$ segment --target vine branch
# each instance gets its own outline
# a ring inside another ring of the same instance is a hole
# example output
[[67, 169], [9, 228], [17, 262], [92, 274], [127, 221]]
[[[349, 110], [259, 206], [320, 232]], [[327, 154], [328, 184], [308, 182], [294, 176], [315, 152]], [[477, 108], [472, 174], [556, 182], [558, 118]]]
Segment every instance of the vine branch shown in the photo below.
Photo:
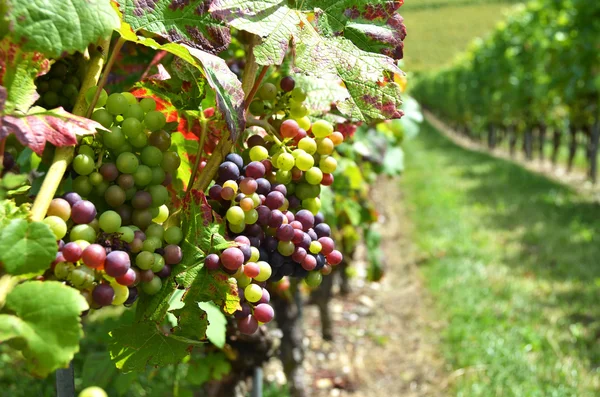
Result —
[[251, 90], [247, 96], [245, 100], [245, 110], [247, 110], [260, 85], [269, 67], [269, 65], [265, 65], [261, 70], [261, 71], [258, 77], [255, 81]]
[[189, 198], [190, 194], [199, 169], [200, 162], [204, 153], [204, 147], [206, 139], [207, 134], [206, 129], [208, 122], [202, 114], [201, 127], [201, 138], [199, 144], [198, 151], [196, 157], [196, 159], [192, 173], [188, 182], [187, 189], [185, 194], [184, 201], [185, 203]]
[[[111, 69], [115, 62], [119, 52], [122, 47], [126, 41], [122, 36], [117, 41], [109, 58], [104, 71], [100, 80], [98, 83], [98, 87], [86, 113], [86, 117], [90, 118], [99, 97], [103, 88], [106, 84]], [[85, 93], [82, 89], [81, 91]]]

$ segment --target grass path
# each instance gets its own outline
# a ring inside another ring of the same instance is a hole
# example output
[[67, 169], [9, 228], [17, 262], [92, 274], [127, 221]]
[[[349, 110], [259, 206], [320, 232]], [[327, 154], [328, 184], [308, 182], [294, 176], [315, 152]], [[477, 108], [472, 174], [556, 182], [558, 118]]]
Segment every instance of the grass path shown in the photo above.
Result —
[[600, 206], [587, 201], [568, 189], [507, 161], [458, 147], [426, 123], [420, 135], [406, 144], [406, 172], [401, 182], [409, 217], [415, 226], [414, 240], [423, 259], [421, 268], [426, 284], [436, 301], [439, 314], [448, 324], [443, 336], [444, 354], [453, 371], [450, 395], [465, 396], [593, 396], [600, 388], [600, 265]]

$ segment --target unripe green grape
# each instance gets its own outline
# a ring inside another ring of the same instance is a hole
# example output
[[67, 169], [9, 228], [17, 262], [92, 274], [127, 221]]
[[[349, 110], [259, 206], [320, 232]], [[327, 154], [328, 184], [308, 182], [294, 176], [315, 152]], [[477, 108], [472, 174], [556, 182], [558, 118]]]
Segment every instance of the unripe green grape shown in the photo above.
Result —
[[305, 279], [306, 284], [310, 287], [312, 288], [316, 288], [317, 287], [321, 284], [322, 280], [322, 275], [320, 271], [311, 271], [309, 273]]
[[110, 186], [110, 183], [106, 181], [102, 180], [104, 181], [100, 182], [97, 186], [95, 186], [93, 190], [94, 190], [95, 194], [99, 196], [103, 196]]
[[145, 231], [144, 233], [145, 233], [147, 237], [155, 237], [162, 240], [164, 235], [164, 230], [163, 226], [155, 223], [149, 225]]
[[120, 216], [116, 211], [109, 210], [101, 214], [99, 218], [99, 225], [101, 229], [107, 233], [113, 233], [117, 231], [121, 226], [122, 221]]
[[128, 142], [135, 148], [139, 150], [140, 149], [148, 145], [148, 139], [147, 134], [143, 133], [134, 137], [128, 138]]
[[89, 243], [94, 243], [96, 239], [96, 232], [92, 226], [85, 224], [81, 224], [73, 227], [70, 232], [69, 237], [71, 241], [82, 240], [86, 241]]
[[[108, 96], [107, 92], [103, 89], [102, 89], [95, 105], [95, 108], [100, 108], [104, 106], [105, 106]], [[98, 88], [97, 86], [89, 87], [85, 94], [85, 98], [88, 105], [91, 104], [92, 101]]]
[[90, 173], [88, 177], [90, 182], [93, 186], [97, 186], [104, 181], [104, 179], [102, 175], [99, 172], [95, 171], [95, 172]]
[[152, 170], [148, 166], [144, 165], [139, 165], [136, 170], [133, 174], [134, 181], [136, 186], [141, 187], [147, 186], [152, 180]]
[[299, 127], [307, 131], [311, 128], [311, 123], [310, 119], [306, 116], [304, 117], [298, 118], [294, 118], [294, 121], [295, 119], [299, 126]]
[[157, 249], [161, 248], [162, 247], [162, 243], [161, 239], [154, 237], [147, 237], [143, 244], [143, 251], [147, 251], [153, 253]]
[[154, 253], [155, 260], [153, 265], [151, 268], [152, 272], [156, 273], [161, 271], [164, 267], [165, 265], [165, 261], [163, 257], [160, 254]]
[[125, 97], [130, 105], [136, 104], [138, 103], [137, 99], [132, 93], [128, 92], [122, 92], [121, 94]]
[[169, 216], [169, 211], [167, 206], [163, 204], [157, 209], [157, 214], [153, 217], [152, 221], [153, 221], [160, 224], [164, 223], [168, 218]]
[[323, 173], [332, 173], [336, 170], [337, 166], [337, 161], [334, 157], [330, 156], [326, 156], [328, 157], [322, 157], [319, 163], [319, 167]]
[[284, 184], [286, 184], [290, 183], [292, 179], [292, 175], [290, 171], [287, 171], [279, 170], [276, 172], [276, 176], [275, 178], [276, 182]]
[[306, 95], [305, 91], [300, 88], [301, 87], [297, 87], [293, 89], [291, 93], [291, 99], [295, 102], [302, 102], [306, 99]]
[[144, 111], [140, 105], [136, 103], [135, 104], [131, 104], [129, 108], [127, 110], [123, 115], [125, 119], [132, 118], [134, 118], [141, 122], [144, 120], [144, 115], [145, 117]]
[[266, 100], [274, 100], [277, 96], [277, 87], [274, 85], [270, 83], [264, 83], [259, 89], [257, 93], [259, 98]]
[[89, 156], [90, 158], [95, 159], [96, 155], [94, 149], [88, 145], [81, 145], [78, 149], [78, 154], [83, 154]]
[[305, 106], [301, 105], [295, 105], [290, 107], [290, 116], [295, 119], [300, 118], [307, 116], [308, 112], [308, 110]]
[[299, 153], [296, 159], [295, 166], [302, 171], [308, 171], [314, 164], [314, 160], [313, 156], [307, 153]]
[[118, 148], [114, 150], [115, 154], [120, 155], [118, 154], [129, 152], [133, 152], [133, 147], [130, 143], [126, 141], [124, 145], [123, 143], [123, 146]]
[[177, 153], [172, 151], [168, 151], [163, 154], [163, 158], [161, 163], [161, 167], [167, 172], [174, 173], [179, 167], [181, 163], [181, 159]]
[[112, 115], [105, 109], [98, 109], [92, 114], [91, 119], [99, 123], [104, 127], [109, 129], [112, 125], [114, 120]]
[[73, 169], [80, 175], [88, 175], [94, 170], [95, 166], [94, 160], [90, 157], [84, 154], [78, 154], [73, 160]]
[[158, 166], [161, 164], [163, 157], [163, 152], [158, 148], [154, 146], [145, 146], [140, 154], [140, 158], [143, 164], [151, 167]]
[[255, 208], [262, 204], [262, 202], [259, 195], [257, 193], [253, 193], [250, 197], [252, 199], [253, 203], [253, 207]]
[[123, 122], [121, 126], [122, 131], [124, 135], [128, 138], [133, 138], [143, 133], [143, 127], [141, 122], [136, 118], [126, 118]]
[[303, 150], [309, 154], [313, 154], [317, 151], [317, 146], [316, 142], [313, 138], [307, 137], [303, 137], [298, 143], [298, 148]]
[[[263, 261], [260, 261], [256, 262], [259, 267], [259, 275], [253, 279], [259, 282], [267, 281], [269, 277], [271, 277], [272, 273], [272, 269], [270, 265], [267, 262]], [[262, 296], [262, 290], [261, 292], [261, 298]]]
[[[151, 207], [149, 209], [153, 218], [159, 215], [159, 208], [157, 207]], [[158, 223], [153, 220], [152, 220], [153, 222]]]
[[126, 302], [129, 297], [129, 288], [126, 286], [119, 284], [116, 282], [110, 284], [113, 288], [114, 292], [114, 298], [112, 302], [112, 305], [117, 306], [121, 305]]
[[321, 203], [319, 198], [308, 198], [303, 200], [302, 201], [302, 207], [308, 210], [315, 215], [320, 211], [321, 207]]
[[155, 258], [154, 253], [146, 251], [142, 251], [136, 256], [135, 260], [136, 266], [142, 270], [146, 270], [151, 269], [154, 264], [155, 260]]
[[255, 284], [251, 284], [247, 286], [246, 286], [244, 290], [244, 295], [247, 301], [253, 303], [255, 303], [259, 301], [262, 297], [262, 289], [259, 285]]
[[276, 162], [278, 168], [284, 171], [289, 171], [294, 167], [295, 163], [295, 159], [293, 155], [288, 153], [282, 153], [278, 156], [277, 160], [277, 164]]
[[166, 118], [163, 113], [154, 110], [147, 112], [144, 119], [144, 123], [150, 131], [156, 131], [161, 129], [165, 126], [166, 122]]
[[249, 109], [250, 113], [256, 116], [261, 116], [265, 114], [266, 110], [263, 101], [259, 99], [252, 101], [249, 107]]
[[73, 268], [67, 278], [67, 279], [75, 288], [80, 289], [85, 289], [90, 288], [93, 284], [95, 277], [94, 270], [86, 266], [78, 266]]
[[302, 200], [309, 198], [313, 198], [317, 197], [320, 192], [320, 185], [312, 185], [308, 183], [299, 183], [296, 188], [295, 193], [298, 198]]
[[58, 93], [62, 90], [63, 86], [63, 82], [59, 79], [52, 79], [50, 80], [49, 81], [49, 86], [51, 91]]
[[259, 260], [260, 256], [260, 252], [257, 247], [251, 246], [251, 256], [249, 260], [251, 262], [256, 262]]
[[281, 255], [286, 256], [291, 256], [295, 250], [295, 246], [293, 242], [289, 241], [279, 241], [277, 248], [277, 250]]
[[106, 106], [106, 110], [111, 114], [116, 116], [121, 115], [126, 112], [130, 105], [126, 97], [119, 93], [114, 93], [109, 95], [107, 99]]
[[310, 243], [309, 250], [312, 254], [317, 254], [322, 251], [322, 246], [320, 242], [316, 241], [313, 241]]
[[306, 171], [305, 175], [305, 179], [308, 183], [313, 185], [317, 185], [321, 182], [323, 177], [323, 173], [320, 169], [316, 167], [313, 167]]
[[331, 139], [327, 137], [317, 141], [317, 153], [321, 155], [329, 155], [333, 152], [334, 148], [334, 144], [332, 140]]
[[51, 230], [55, 236], [56, 240], [60, 240], [66, 235], [67, 231], [67, 226], [65, 221], [61, 218], [57, 216], [47, 216], [43, 221]]
[[75, 86], [71, 84], [65, 84], [62, 90], [63, 95], [67, 97], [68, 98], [76, 98], [78, 94], [78, 88]]
[[139, 165], [139, 161], [136, 155], [130, 152], [125, 152], [120, 154], [117, 158], [116, 164], [118, 169], [121, 173], [129, 174], [133, 174], [137, 169]]
[[312, 124], [312, 133], [318, 138], [324, 138], [332, 134], [333, 132], [333, 125], [329, 122], [325, 120], [318, 120]]
[[295, 160], [300, 154], [306, 154], [306, 152], [304, 150], [300, 149], [296, 149], [292, 151], [292, 154]]
[[246, 226], [247, 225], [243, 222], [240, 224], [234, 224], [230, 223], [229, 225], [229, 229], [233, 232], [236, 233], [242, 233], [244, 230]]
[[134, 196], [137, 191], [137, 189], [136, 187], [132, 187], [125, 190], [126, 197], [126, 200], [131, 200]]
[[247, 286], [251, 284], [252, 280], [251, 278], [247, 276], [243, 273], [242, 273], [236, 276], [235, 279], [236, 277], [238, 287], [242, 288], [246, 288]]
[[167, 244], [178, 245], [183, 239], [183, 234], [182, 229], [176, 226], [172, 226], [168, 228], [167, 228], [164, 233], [164, 239]]
[[161, 290], [162, 286], [162, 282], [160, 278], [161, 277], [156, 276], [149, 282], [145, 282], [141, 284], [142, 289], [146, 294], [150, 295], [154, 295], [156, 294]]
[[249, 224], [253, 224], [257, 222], [258, 218], [258, 213], [255, 209], [251, 209], [250, 211], [245, 212], [244, 222], [249, 225]]
[[127, 243], [131, 243], [134, 239], [134, 232], [130, 227], [126, 226], [122, 226], [116, 231], [121, 234], [121, 235], [120, 239], [123, 241]]
[[86, 176], [81, 175], [79, 176], [73, 180], [72, 187], [75, 192], [84, 197], [88, 196], [91, 192], [93, 188], [93, 186], [90, 182], [88, 177]]
[[68, 277], [70, 273], [75, 267], [72, 263], [66, 262], [59, 262], [61, 263], [57, 263], [54, 269], [54, 274], [57, 279], [62, 280], [66, 280]]
[[150, 98], [143, 98], [139, 103], [140, 107], [142, 108], [145, 113], [152, 111], [156, 109], [156, 103], [154, 99]]
[[104, 197], [107, 204], [114, 208], [118, 207], [124, 203], [126, 199], [126, 194], [124, 190], [117, 185], [112, 185], [107, 188], [104, 194]]
[[168, 191], [166, 187], [161, 185], [153, 185], [148, 188], [148, 192], [152, 195], [152, 202], [151, 207], [159, 207], [165, 204], [169, 197]]
[[238, 225], [242, 224], [244, 222], [245, 216], [244, 211], [238, 206], [232, 206], [227, 210], [226, 214], [227, 222], [228, 220], [231, 224]]
[[118, 149], [125, 145], [126, 141], [126, 137], [122, 132], [121, 128], [117, 126], [110, 127], [110, 132], [103, 131], [102, 135], [105, 146], [111, 149]]
[[166, 177], [166, 174], [164, 170], [159, 166], [157, 167], [153, 167], [151, 168], [152, 172], [152, 179], [150, 183], [152, 185], [157, 185], [162, 184]]
[[250, 149], [250, 150], [249, 154], [252, 161], [261, 161], [267, 159], [269, 156], [268, 150], [265, 147], [261, 146], [255, 146]]
[[56, 107], [59, 103], [59, 97], [57, 93], [53, 91], [49, 91], [45, 93], [44, 94], [42, 98], [44, 103], [48, 109], [50, 109]]

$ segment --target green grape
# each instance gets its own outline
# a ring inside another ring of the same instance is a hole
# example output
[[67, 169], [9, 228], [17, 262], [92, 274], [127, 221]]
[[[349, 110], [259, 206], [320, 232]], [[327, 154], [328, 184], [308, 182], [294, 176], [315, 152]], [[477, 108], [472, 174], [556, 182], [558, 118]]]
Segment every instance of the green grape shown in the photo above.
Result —
[[308, 171], [314, 164], [314, 160], [313, 156], [305, 152], [304, 153], [300, 153], [296, 158], [296, 162], [295, 163], [296, 167], [302, 171]]
[[92, 287], [95, 277], [94, 270], [86, 266], [77, 266], [71, 271], [67, 278], [67, 279], [75, 288], [80, 289], [86, 289]]
[[[255, 263], [257, 263], [259, 267], [259, 275], [254, 278], [255, 281], [261, 282], [266, 281], [272, 274], [272, 269], [270, 265], [267, 262], [263, 261], [259, 261]], [[262, 295], [262, 290], [261, 293]]]
[[168, 228], [167, 228], [164, 233], [164, 239], [167, 244], [178, 245], [183, 239], [183, 234], [182, 229], [176, 226], [172, 226]]
[[98, 172], [96, 170], [95, 172], [90, 173], [88, 177], [90, 182], [93, 186], [97, 186], [103, 182], [104, 180], [103, 176]]
[[164, 170], [159, 166], [160, 167], [153, 167], [151, 168], [152, 172], [152, 179], [150, 183], [152, 185], [157, 185], [162, 184], [166, 177], [166, 174]]
[[316, 167], [311, 167], [304, 175], [306, 180], [309, 184], [316, 185], [320, 184], [323, 178], [323, 173], [320, 169]]
[[161, 239], [154, 237], [149, 237], [144, 241], [143, 246], [143, 251], [153, 252], [157, 249], [161, 248], [162, 247], [162, 243]]
[[78, 154], [83, 154], [88, 156], [93, 159], [97, 156], [96, 155], [94, 149], [88, 145], [81, 145], [78, 149]]
[[123, 114], [128, 109], [130, 105], [126, 97], [119, 93], [114, 93], [109, 95], [106, 102], [106, 110], [111, 114], [115, 116]]
[[303, 200], [302, 201], [302, 207], [308, 210], [315, 215], [320, 211], [321, 207], [321, 203], [319, 198], [308, 198]]
[[124, 135], [128, 138], [138, 137], [137, 136], [143, 133], [143, 128], [142, 124], [138, 119], [134, 118], [126, 118], [123, 122], [121, 126], [122, 131]]
[[157, 209], [157, 214], [153, 216], [152, 222], [153, 221], [160, 224], [161, 224], [167, 220], [169, 216], [169, 211], [167, 206], [163, 204]]
[[333, 132], [333, 125], [327, 121], [325, 120], [318, 120], [312, 124], [312, 131], [316, 138], [323, 138], [328, 136], [332, 134]]
[[301, 105], [295, 105], [290, 107], [290, 116], [295, 119], [297, 118], [301, 118], [307, 115], [308, 114], [308, 110], [305, 106]]
[[114, 208], [118, 207], [124, 203], [126, 199], [126, 193], [122, 188], [117, 185], [112, 185], [107, 188], [104, 194], [104, 197], [107, 204]]
[[99, 123], [104, 127], [106, 128], [110, 128], [112, 126], [113, 122], [113, 118], [112, 116], [107, 110], [103, 109], [99, 109], [93, 112], [91, 119]]
[[257, 193], [253, 193], [250, 197], [252, 199], [253, 203], [253, 207], [255, 208], [259, 206], [262, 202], [259, 195]]
[[151, 207], [159, 207], [166, 203], [169, 197], [168, 191], [166, 187], [161, 185], [153, 185], [148, 188], [148, 192], [152, 195], [152, 202]]
[[150, 131], [156, 131], [161, 129], [165, 126], [166, 122], [166, 118], [163, 113], [153, 110], [145, 114], [144, 123]]
[[155, 258], [153, 266], [151, 268], [152, 272], [156, 273], [161, 271], [164, 267], [165, 265], [165, 261], [163, 257], [160, 254], [154, 253], [154, 258]]
[[73, 227], [70, 232], [69, 237], [71, 241], [82, 240], [86, 241], [89, 243], [94, 243], [96, 239], [96, 232], [92, 226], [84, 224], [80, 224]]
[[123, 146], [114, 150], [116, 155], [123, 153], [129, 152], [133, 152], [133, 146], [128, 142], [126, 142]]
[[257, 222], [258, 218], [258, 212], [254, 209], [248, 210], [250, 211], [245, 212], [244, 222], [247, 224], [253, 224]]
[[91, 386], [82, 390], [78, 396], [79, 397], [108, 397], [108, 394], [100, 387], [95, 386]]
[[312, 138], [308, 137], [303, 137], [298, 143], [298, 148], [303, 150], [309, 154], [313, 154], [315, 153], [317, 149], [317, 145], [316, 141]]
[[279, 241], [277, 248], [277, 250], [281, 255], [286, 256], [290, 256], [294, 252], [295, 246], [293, 242], [289, 241]]
[[174, 173], [178, 169], [181, 163], [181, 159], [177, 153], [172, 151], [168, 151], [163, 154], [163, 158], [161, 164], [162, 169], [167, 172]]
[[134, 232], [130, 227], [126, 226], [121, 226], [117, 231], [117, 233], [121, 233], [121, 235], [120, 239], [125, 242], [130, 243], [134, 240]]
[[148, 185], [151, 182], [152, 178], [152, 170], [147, 166], [143, 165], [139, 165], [136, 170], [133, 174], [134, 181], [136, 186], [141, 187]]
[[65, 84], [62, 90], [63, 95], [67, 97], [68, 98], [76, 98], [78, 94], [78, 88], [75, 86], [71, 84]]
[[158, 238], [162, 240], [164, 235], [164, 230], [163, 226], [155, 223], [149, 225], [145, 231], [146, 236], [149, 237], [154, 237]]
[[252, 280], [251, 278], [247, 276], [243, 273], [243, 272], [238, 275], [237, 274], [233, 276], [236, 278], [238, 287], [243, 288], [244, 288], [251, 284]]
[[292, 173], [289, 171], [287, 171], [280, 170], [276, 172], [276, 176], [275, 178], [276, 182], [284, 184], [287, 184], [291, 182], [292, 178]]
[[295, 164], [295, 159], [293, 155], [288, 153], [281, 153], [278, 157], [277, 161], [276, 163], [278, 168], [284, 171], [291, 171]]
[[114, 118], [115, 122], [119, 124], [123, 122], [124, 121], [124, 117], [121, 115], [116, 115]]
[[91, 192], [93, 188], [93, 186], [90, 182], [89, 178], [86, 176], [81, 175], [74, 179], [72, 183], [72, 190], [84, 197], [88, 196]]
[[314, 288], [318, 287], [321, 283], [322, 281], [322, 277], [323, 277], [320, 271], [311, 271], [307, 276], [305, 279], [305, 282], [309, 287]]
[[59, 93], [63, 87], [63, 83], [61, 80], [57, 79], [51, 79], [50, 81], [49, 79], [49, 84], [50, 90], [54, 92]]
[[[108, 97], [107, 93], [103, 88], [95, 105], [95, 108], [99, 108], [103, 107], [106, 103]], [[85, 98], [88, 105], [92, 102], [94, 96], [98, 88], [97, 86], [89, 87], [85, 94]]]
[[49, 85], [47, 81], [41, 81], [36, 84], [38, 93], [42, 94], [43, 93], [47, 92], [49, 89]]
[[121, 226], [122, 221], [120, 216], [116, 211], [109, 210], [101, 214], [99, 218], [99, 225], [101, 229], [107, 233], [113, 233], [117, 231]]
[[114, 292], [114, 298], [112, 302], [112, 305], [117, 306], [121, 305], [126, 302], [129, 296], [129, 288], [126, 286], [119, 284], [116, 282], [110, 284], [113, 288]]
[[135, 104], [131, 104], [129, 108], [127, 110], [123, 115], [125, 119], [132, 118], [134, 118], [141, 122], [144, 120], [144, 111], [140, 105], [136, 103]]
[[261, 116], [265, 114], [266, 110], [264, 104], [262, 100], [258, 99], [251, 102], [249, 109], [250, 113], [251, 113], [256, 116]]
[[[148, 210], [150, 210], [152, 217], [153, 218], [159, 215], [159, 208], [157, 207], [152, 207]], [[152, 220], [153, 222], [155, 221], [153, 220]], [[154, 222], [157, 223], [159, 222]]]
[[143, 98], [139, 103], [140, 107], [142, 108], [145, 113], [152, 111], [156, 109], [156, 103], [154, 99], [150, 98]]
[[226, 215], [227, 220], [232, 224], [236, 225], [240, 225], [244, 222], [245, 216], [244, 212], [241, 207], [237, 206], [232, 206], [227, 210]]
[[57, 93], [53, 91], [49, 91], [45, 93], [44, 94], [42, 98], [47, 108], [52, 108], [56, 107], [59, 103], [59, 97]]
[[277, 88], [274, 84], [268, 83], [264, 83], [260, 88], [257, 93], [258, 97], [265, 100], [274, 100], [277, 96]]
[[126, 142], [126, 137], [122, 132], [121, 128], [117, 126], [113, 126], [109, 132], [103, 131], [102, 135], [105, 146], [111, 149], [118, 149], [122, 147]]
[[260, 252], [258, 249], [258, 248], [251, 246], [251, 256], [249, 260], [251, 262], [256, 262], [259, 260], [260, 256]]
[[297, 87], [293, 89], [291, 93], [291, 99], [296, 102], [303, 102], [306, 98], [307, 96], [305, 92], [299, 87]]
[[156, 294], [160, 291], [162, 287], [162, 283], [161, 279], [157, 276], [156, 276], [149, 282], [145, 282], [141, 284], [142, 289], [146, 294], [150, 295], [154, 295]]
[[136, 149], [140, 149], [148, 145], [148, 139], [147, 134], [143, 133], [128, 139], [129, 143]]
[[141, 251], [136, 257], [135, 262], [137, 266], [138, 267], [143, 270], [147, 270], [151, 268], [154, 265], [155, 259], [154, 253], [146, 251]]
[[311, 123], [310, 119], [306, 116], [305, 117], [299, 118], [295, 118], [295, 121], [298, 123], [299, 127], [307, 131], [311, 128]]
[[269, 156], [268, 150], [265, 147], [261, 146], [255, 146], [250, 149], [250, 150], [249, 154], [252, 161], [261, 161], [267, 159]]
[[133, 174], [137, 169], [139, 165], [139, 161], [136, 155], [132, 153], [128, 152], [124, 152], [119, 155], [117, 159], [116, 163], [118, 170], [122, 173], [129, 174]]
[[317, 254], [322, 251], [322, 246], [320, 242], [316, 241], [313, 241], [310, 243], [309, 250], [312, 254]]
[[122, 92], [121, 94], [125, 97], [130, 105], [136, 104], [138, 103], [137, 99], [132, 93], [128, 92]]
[[324, 138], [322, 139], [317, 141], [317, 153], [321, 155], [329, 155], [333, 152], [334, 148], [334, 144], [332, 140], [328, 138]]
[[110, 187], [110, 183], [104, 180], [96, 186], [94, 187], [94, 191], [96, 195], [101, 196], [103, 196], [108, 188]]
[[322, 157], [319, 163], [319, 167], [323, 173], [332, 173], [336, 170], [337, 166], [337, 161], [334, 157], [328, 156], [324, 157]]
[[73, 160], [73, 169], [80, 175], [88, 175], [94, 170], [95, 166], [94, 160], [90, 157], [84, 154], [78, 154]]
[[71, 75], [72, 76], [67, 77], [65, 81], [66, 84], [71, 84], [75, 86], [76, 87], [80, 87], [81, 85], [80, 79], [75, 76]]
[[143, 164], [151, 167], [158, 166], [161, 164], [163, 158], [163, 154], [161, 150], [154, 146], [145, 146], [140, 154], [140, 158]]
[[248, 302], [255, 303], [259, 301], [262, 297], [262, 288], [256, 284], [249, 284], [244, 290], [244, 295], [246, 299]]
[[67, 231], [67, 226], [65, 221], [61, 218], [57, 216], [47, 216], [42, 222], [48, 225], [51, 230], [54, 234], [57, 240], [62, 239], [66, 235]]
[[243, 221], [242, 223], [237, 225], [235, 224], [231, 224], [230, 222], [229, 226], [230, 230], [235, 233], [242, 233], [244, 230], [246, 226], [246, 225]]
[[57, 279], [61, 280], [65, 280], [67, 279], [69, 274], [75, 267], [72, 263], [66, 262], [59, 262], [61, 263], [57, 263], [54, 269], [54, 274]]
[[[86, 249], [91, 243], [87, 241], [83, 240], [76, 240], [75, 243], [81, 247], [82, 251]], [[90, 226], [93, 228], [92, 224], [90, 222], [89, 226]], [[94, 227], [94, 231], [97, 233], [98, 232]]]

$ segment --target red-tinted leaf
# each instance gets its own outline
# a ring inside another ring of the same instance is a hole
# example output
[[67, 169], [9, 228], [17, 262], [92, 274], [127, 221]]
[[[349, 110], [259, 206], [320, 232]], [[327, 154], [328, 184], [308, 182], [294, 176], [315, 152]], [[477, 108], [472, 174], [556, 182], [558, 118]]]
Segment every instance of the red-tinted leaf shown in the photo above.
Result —
[[69, 146], [73, 146], [77, 144], [77, 135], [85, 135], [94, 134], [97, 129], [106, 129], [101, 125], [94, 121], [68, 113], [62, 107], [55, 109], [23, 116], [3, 115], [0, 130], [0, 139], [3, 139], [10, 134], [15, 134], [18, 140], [24, 145], [30, 148], [39, 155], [41, 156], [47, 141], [57, 147]]

